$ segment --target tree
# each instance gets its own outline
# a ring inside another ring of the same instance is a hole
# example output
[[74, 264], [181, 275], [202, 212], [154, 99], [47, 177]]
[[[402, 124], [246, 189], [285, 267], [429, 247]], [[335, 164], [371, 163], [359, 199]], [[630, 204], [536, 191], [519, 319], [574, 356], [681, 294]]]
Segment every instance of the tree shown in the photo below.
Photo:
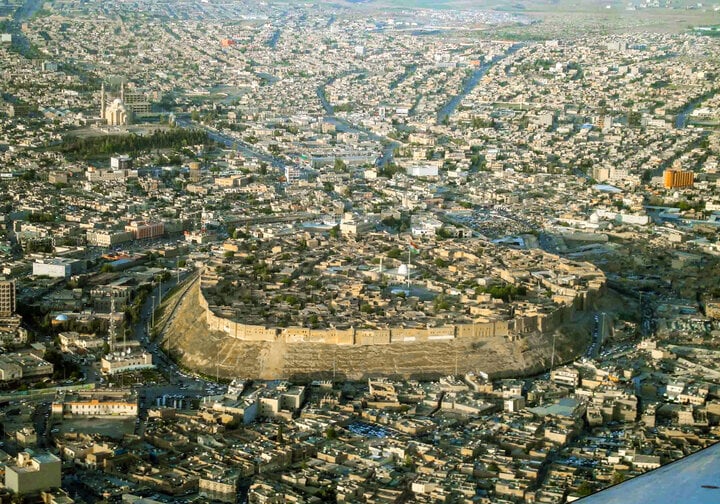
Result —
[[592, 492], [592, 487], [588, 481], [583, 481], [583, 483], [579, 485], [578, 489], [577, 490], [577, 494], [580, 496], [586, 496], [591, 494]]
[[631, 111], [628, 115], [628, 125], [632, 127], [639, 127], [641, 124], [642, 115], [640, 112], [636, 111]]
[[620, 483], [621, 483], [627, 479], [627, 477], [624, 473], [617, 471], [616, 470], [613, 474], [612, 479], [611, 481], [612, 485], [616, 485]]
[[340, 158], [336, 158], [334, 164], [334, 171], [339, 173], [346, 172], [347, 170], [347, 166], [345, 162], [341, 159]]
[[397, 259], [401, 257], [402, 253], [401, 249], [395, 247], [391, 249], [386, 253], [386, 256], [390, 258]]

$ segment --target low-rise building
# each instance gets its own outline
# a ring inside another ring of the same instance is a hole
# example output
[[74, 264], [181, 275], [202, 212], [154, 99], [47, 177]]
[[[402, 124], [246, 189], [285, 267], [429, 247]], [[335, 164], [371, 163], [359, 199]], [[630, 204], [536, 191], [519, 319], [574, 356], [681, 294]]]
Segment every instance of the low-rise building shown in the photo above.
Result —
[[133, 392], [121, 391], [99, 390], [101, 391], [88, 391], [73, 393], [66, 393], [62, 392], [58, 394], [52, 404], [51, 409], [53, 416], [61, 418], [75, 416], [108, 417], [133, 417], [138, 415], [138, 404], [137, 397]]
[[31, 352], [18, 352], [0, 355], [0, 383], [5, 383], [17, 381], [23, 379], [38, 379], [52, 375], [54, 368], [53, 364], [48, 362]]
[[66, 258], [49, 258], [39, 260], [34, 262], [32, 274], [35, 276], [47, 276], [53, 278], [64, 278], [68, 279], [71, 275], [85, 272], [86, 266], [85, 261]]
[[30, 494], [59, 487], [61, 486], [61, 460], [54, 455], [49, 453], [35, 454], [29, 451], [18, 453], [17, 463], [14, 465], [8, 465], [5, 469], [5, 486], [10, 490], [18, 494]]
[[134, 221], [125, 226], [125, 231], [131, 233], [136, 240], [160, 238], [165, 232], [164, 222], [146, 222]]
[[132, 241], [134, 237], [133, 233], [128, 231], [96, 230], [89, 230], [86, 234], [86, 238], [88, 245], [108, 248]]
[[155, 367], [152, 361], [152, 355], [143, 351], [139, 353], [121, 353], [108, 355], [102, 358], [101, 363], [101, 372], [108, 375], [130, 371], [153, 368]]

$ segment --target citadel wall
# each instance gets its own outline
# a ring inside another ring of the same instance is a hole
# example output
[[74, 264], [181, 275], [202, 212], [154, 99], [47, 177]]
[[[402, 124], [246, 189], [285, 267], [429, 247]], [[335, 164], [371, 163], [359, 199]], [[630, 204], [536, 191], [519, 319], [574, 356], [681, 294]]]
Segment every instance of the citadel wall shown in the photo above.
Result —
[[575, 312], [587, 310], [595, 300], [604, 292], [606, 282], [598, 280], [588, 282], [587, 290], [577, 290], [544, 282], [545, 286], [552, 289], [557, 306], [554, 310], [520, 315], [509, 319], [498, 319], [470, 324], [458, 324], [439, 327], [432, 327], [369, 329], [365, 328], [329, 329], [313, 329], [302, 327], [269, 327], [245, 324], [217, 314], [221, 308], [209, 304], [203, 293], [202, 284], [198, 291], [198, 302], [205, 312], [210, 330], [224, 332], [230, 337], [245, 341], [262, 342], [282, 341], [289, 344], [314, 343], [333, 345], [382, 345], [452, 340], [457, 339], [479, 340], [497, 338], [515, 339], [532, 332], [550, 333], [570, 320]]

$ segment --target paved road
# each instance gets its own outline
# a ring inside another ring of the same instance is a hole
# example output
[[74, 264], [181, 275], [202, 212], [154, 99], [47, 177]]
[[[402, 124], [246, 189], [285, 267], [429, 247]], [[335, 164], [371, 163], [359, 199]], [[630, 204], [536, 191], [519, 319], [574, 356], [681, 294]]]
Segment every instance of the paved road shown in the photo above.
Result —
[[[164, 385], [144, 385], [139, 387], [140, 411], [141, 418], [146, 418], [147, 408], [157, 405], [157, 399], [166, 396], [166, 404], [171, 406], [174, 399], [184, 398], [184, 407], [188, 407], [190, 402], [206, 395], [212, 395], [224, 392], [226, 387], [182, 371], [165, 353], [156, 341], [150, 341], [147, 329], [152, 318], [153, 302], [152, 296], [155, 296], [156, 304], [160, 297], [160, 285], [156, 285], [141, 311], [139, 320], [134, 329], [137, 338], [140, 342], [153, 357], [153, 361], [169, 382]], [[162, 283], [162, 291], [163, 297], [177, 285], [177, 278], [174, 274], [169, 281]], [[194, 272], [186, 271], [179, 276], [181, 283], [195, 275]], [[168, 396], [170, 396], [170, 404], [168, 404]]]
[[496, 56], [489, 61], [481, 65], [478, 69], [474, 71], [470, 78], [463, 86], [462, 92], [452, 98], [438, 111], [436, 124], [441, 124], [455, 111], [462, 101], [479, 83], [482, 78], [486, 75], [490, 68], [502, 60], [518, 51], [525, 44], [519, 43], [510, 47], [505, 53]]
[[287, 160], [280, 158], [259, 150], [255, 147], [240, 139], [221, 132], [211, 127], [196, 123], [185, 117], [177, 117], [176, 124], [184, 128], [202, 128], [207, 132], [210, 139], [227, 147], [233, 147], [247, 157], [254, 158], [267, 163], [276, 168], [283, 170], [284, 166], [293, 164]]
[[30, 18], [39, 10], [40, 10], [45, 0], [26, 0], [20, 8], [14, 13], [13, 17], [17, 22], [22, 22]]

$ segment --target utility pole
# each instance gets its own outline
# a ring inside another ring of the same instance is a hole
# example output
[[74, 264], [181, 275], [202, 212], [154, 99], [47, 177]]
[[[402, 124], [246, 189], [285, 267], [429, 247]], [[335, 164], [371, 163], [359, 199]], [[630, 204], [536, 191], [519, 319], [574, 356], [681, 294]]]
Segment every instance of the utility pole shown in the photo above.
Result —
[[407, 283], [407, 288], [409, 292], [410, 286], [410, 271], [411, 257], [412, 249], [410, 245], [408, 245], [408, 256], [407, 273], [406, 277]]
[[640, 318], [639, 316], [640, 322], [640, 330], [641, 338], [644, 338], [646, 334], [645, 333], [645, 324], [643, 306], [643, 297], [642, 299], [643, 291], [639, 289], [639, 304]]

